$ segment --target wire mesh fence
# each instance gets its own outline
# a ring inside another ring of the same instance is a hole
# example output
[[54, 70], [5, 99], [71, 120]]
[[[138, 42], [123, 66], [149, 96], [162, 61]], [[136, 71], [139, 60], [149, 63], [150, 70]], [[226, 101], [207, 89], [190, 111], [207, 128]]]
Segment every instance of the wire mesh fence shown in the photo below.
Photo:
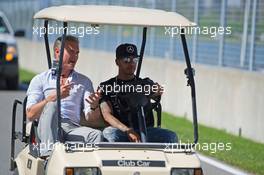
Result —
[[[138, 7], [158, 9], [169, 11], [173, 11], [181, 14], [197, 24], [199, 28], [199, 32], [192, 33], [192, 35], [187, 35], [187, 41], [192, 62], [197, 63], [223, 67], [230, 67], [252, 71], [264, 72], [264, 5], [264, 1], [258, 0], [233, 0], [231, 1], [225, 0], [218, 1], [212, 0], [125, 0], [48, 0], [44, 1], [40, 0], [0, 0], [0, 10], [4, 12], [10, 21], [14, 29], [26, 29], [26, 37], [37, 40], [43, 40], [43, 37], [33, 36], [32, 27], [43, 25], [43, 21], [34, 22], [32, 18], [34, 13], [41, 9], [51, 6], [62, 5], [80, 5], [85, 4], [108, 5], [114, 5]], [[88, 40], [80, 37], [82, 47], [113, 52], [118, 44], [125, 42], [132, 42], [139, 46], [141, 42], [142, 29], [138, 27], [110, 26], [100, 26], [100, 35], [90, 35]], [[163, 59], [182, 60], [184, 59], [179, 37], [175, 35], [174, 37], [165, 34], [165, 28], [149, 28], [145, 52], [146, 55]], [[219, 34], [220, 27], [226, 34]], [[85, 26], [88, 24], [72, 24], [79, 26]], [[51, 42], [55, 37], [53, 35]], [[52, 25], [57, 24], [53, 22]]]

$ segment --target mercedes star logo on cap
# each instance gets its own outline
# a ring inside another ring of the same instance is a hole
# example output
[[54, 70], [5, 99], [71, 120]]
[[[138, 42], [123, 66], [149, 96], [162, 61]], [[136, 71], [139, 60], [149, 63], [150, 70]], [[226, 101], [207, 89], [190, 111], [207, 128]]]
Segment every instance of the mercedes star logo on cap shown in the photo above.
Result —
[[127, 46], [127, 52], [129, 53], [133, 53], [134, 51], [134, 50], [133, 46]]

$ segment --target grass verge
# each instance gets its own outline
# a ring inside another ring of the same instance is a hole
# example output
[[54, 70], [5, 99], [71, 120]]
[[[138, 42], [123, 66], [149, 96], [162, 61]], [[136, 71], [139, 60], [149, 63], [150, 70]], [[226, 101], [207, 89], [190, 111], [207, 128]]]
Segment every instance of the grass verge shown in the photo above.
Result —
[[23, 69], [19, 69], [20, 82], [22, 83], [29, 84], [31, 80], [36, 74], [30, 71]]
[[[258, 174], [264, 174], [264, 144], [259, 143], [240, 137], [229, 134], [225, 131], [207, 127], [203, 125], [199, 125], [199, 146], [197, 147], [197, 151], [205, 155], [213, 157], [226, 163], [237, 167], [251, 173]], [[163, 127], [170, 129], [177, 133], [179, 138], [183, 142], [189, 142], [190, 143], [193, 139], [193, 131], [192, 122], [184, 118], [176, 117], [172, 115], [167, 113], [163, 113], [163, 117], [162, 121]]]

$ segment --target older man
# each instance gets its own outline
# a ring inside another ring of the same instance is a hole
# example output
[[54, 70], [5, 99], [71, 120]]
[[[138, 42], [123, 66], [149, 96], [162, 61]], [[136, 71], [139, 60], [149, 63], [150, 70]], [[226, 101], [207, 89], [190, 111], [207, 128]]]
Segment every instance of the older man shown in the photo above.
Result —
[[[86, 120], [92, 122], [99, 119], [100, 113], [97, 107], [98, 105], [98, 97], [93, 95], [93, 99], [88, 97], [94, 92], [93, 86], [91, 80], [87, 77], [73, 70], [78, 59], [79, 49], [79, 43], [78, 38], [68, 35], [65, 38], [65, 44], [62, 67], [61, 80], [61, 116], [62, 128], [64, 132], [64, 139], [70, 141], [95, 142], [99, 142], [103, 140], [102, 134], [100, 130], [94, 129], [89, 127], [79, 126], [81, 113], [84, 113]], [[51, 69], [35, 76], [30, 83], [27, 93], [28, 98], [27, 105], [27, 116], [29, 120], [39, 120], [38, 133], [42, 144], [46, 144], [46, 148], [40, 150], [42, 156], [49, 155], [50, 148], [47, 145], [54, 143], [57, 137], [57, 106], [56, 99], [57, 101], [56, 88], [56, 73]], [[54, 53], [55, 61], [59, 60], [61, 41], [61, 37], [56, 39], [54, 46]], [[87, 102], [89, 98], [89, 103]]]

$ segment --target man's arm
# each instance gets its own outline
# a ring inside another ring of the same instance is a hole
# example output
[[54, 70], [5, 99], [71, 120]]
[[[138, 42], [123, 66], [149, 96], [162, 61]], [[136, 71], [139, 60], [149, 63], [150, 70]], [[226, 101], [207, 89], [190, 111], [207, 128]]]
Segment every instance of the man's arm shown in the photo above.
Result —
[[[101, 121], [101, 114], [99, 108], [99, 101], [101, 97], [101, 93], [102, 92], [98, 91], [94, 93], [94, 91], [92, 87], [92, 85], [89, 86], [92, 88], [92, 89], [86, 92], [84, 96], [84, 101], [85, 107], [84, 111], [85, 115], [85, 118], [88, 123], [97, 123]], [[91, 92], [93, 93], [90, 93]]]
[[107, 123], [108, 123], [113, 127], [117, 128], [122, 131], [125, 132], [129, 130], [130, 128], [125, 125], [121, 122], [115, 117], [112, 114], [112, 110], [109, 103], [105, 102], [102, 102], [100, 105], [103, 117]]
[[[26, 114], [28, 119], [31, 121], [32, 121], [36, 119], [40, 119], [39, 118], [45, 106], [48, 102], [53, 101], [54, 97], [54, 95], [50, 95], [49, 97], [33, 105], [26, 110]], [[56, 97], [55, 98], [56, 100]]]
[[85, 115], [85, 118], [88, 123], [98, 123], [99, 120], [101, 120], [101, 116], [99, 108], [97, 107], [96, 109], [87, 113], [87, 115]]
[[[47, 98], [45, 98], [39, 102], [35, 104], [34, 104], [28, 108], [27, 108], [26, 112], [27, 118], [31, 121], [39, 118], [45, 106], [48, 102], [55, 102], [57, 98], [55, 89]], [[67, 97], [68, 95], [69, 97], [70, 88], [72, 84], [68, 82], [65, 83], [65, 84], [61, 86], [61, 97], [62, 99]]]
[[107, 122], [113, 127], [117, 128], [122, 131], [127, 133], [129, 140], [135, 142], [140, 142], [140, 137], [133, 129], [128, 127], [121, 122], [115, 117], [112, 114], [112, 110], [110, 106], [112, 106], [107, 102], [103, 101], [100, 105], [103, 117], [105, 120]]

